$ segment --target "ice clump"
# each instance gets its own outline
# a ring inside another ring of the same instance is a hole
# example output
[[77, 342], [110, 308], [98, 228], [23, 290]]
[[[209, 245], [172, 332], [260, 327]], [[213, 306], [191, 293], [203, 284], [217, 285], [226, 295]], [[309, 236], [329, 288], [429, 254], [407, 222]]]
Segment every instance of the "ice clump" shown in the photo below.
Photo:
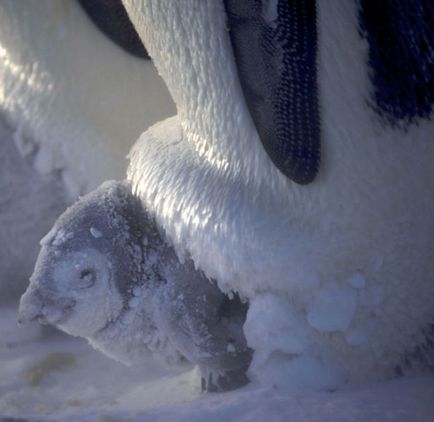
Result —
[[91, 227], [90, 230], [90, 232], [94, 238], [98, 238], [102, 237], [102, 235], [101, 231], [95, 228], [96, 227]]
[[301, 354], [311, 345], [312, 341], [309, 331], [309, 327], [290, 309], [287, 302], [282, 298], [276, 295], [270, 294], [264, 294], [254, 299], [250, 306], [244, 326], [244, 331], [250, 346], [255, 349], [255, 356], [254, 361], [258, 364], [263, 363], [273, 351], [277, 351], [288, 354], [293, 355]]
[[343, 331], [347, 330], [355, 313], [357, 306], [357, 293], [350, 287], [331, 287], [318, 292], [312, 304], [308, 307], [307, 318], [311, 326], [320, 331], [324, 332]]
[[340, 375], [329, 362], [325, 362], [319, 356], [318, 349], [313, 330], [305, 320], [289, 307], [288, 303], [284, 298], [271, 294], [266, 294], [256, 297], [251, 303], [244, 327], [244, 331], [249, 344], [255, 351], [254, 357], [249, 370], [250, 377], [265, 386], [276, 387], [291, 391], [296, 391], [314, 388], [326, 390], [334, 389], [343, 381]]

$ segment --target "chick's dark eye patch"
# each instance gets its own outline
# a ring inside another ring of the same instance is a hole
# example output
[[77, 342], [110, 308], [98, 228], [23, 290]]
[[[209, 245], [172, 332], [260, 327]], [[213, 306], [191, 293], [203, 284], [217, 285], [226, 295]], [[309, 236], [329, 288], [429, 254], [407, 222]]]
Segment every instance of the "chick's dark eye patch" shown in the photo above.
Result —
[[82, 269], [79, 276], [80, 281], [80, 285], [83, 287], [91, 287], [95, 284], [96, 278], [96, 274], [95, 270], [91, 269]]

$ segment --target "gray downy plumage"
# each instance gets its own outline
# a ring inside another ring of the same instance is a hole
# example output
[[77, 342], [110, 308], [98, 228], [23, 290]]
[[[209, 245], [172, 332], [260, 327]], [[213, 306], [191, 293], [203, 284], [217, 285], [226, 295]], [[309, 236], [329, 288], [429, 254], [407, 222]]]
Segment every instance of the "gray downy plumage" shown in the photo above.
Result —
[[166, 363], [189, 361], [199, 365], [202, 375], [202, 388], [209, 391], [227, 390], [239, 387], [248, 382], [246, 372], [251, 361], [252, 351], [248, 348], [242, 329], [247, 309], [237, 296], [231, 299], [225, 295], [201, 272], [195, 269], [193, 262], [187, 258], [181, 263], [174, 250], [159, 231], [155, 221], [147, 215], [127, 183], [110, 181], [105, 183], [70, 207], [59, 217], [53, 228], [41, 241], [41, 248], [30, 283], [20, 302], [19, 319], [21, 323], [35, 319], [55, 326], [69, 334], [86, 338], [95, 348], [112, 357], [127, 364], [138, 363], [151, 353]]

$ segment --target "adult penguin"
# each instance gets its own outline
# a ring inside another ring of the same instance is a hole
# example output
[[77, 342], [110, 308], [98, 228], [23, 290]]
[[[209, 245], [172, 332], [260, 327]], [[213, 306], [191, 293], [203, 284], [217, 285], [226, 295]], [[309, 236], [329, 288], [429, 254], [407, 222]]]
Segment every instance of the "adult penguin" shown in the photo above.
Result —
[[115, 2], [105, 2], [106, 10], [100, 10], [99, 17], [105, 19], [109, 34], [118, 44], [113, 43], [88, 17], [92, 15], [89, 2], [68, 1], [44, 0], [22, 4], [13, 0], [0, 1], [0, 241], [2, 248], [0, 255], [0, 301], [16, 300], [24, 290], [39, 249], [39, 239], [44, 235], [67, 204], [95, 187], [104, 180], [124, 175], [127, 164], [125, 156], [144, 125], [149, 125], [173, 113], [173, 105], [164, 85], [150, 61], [142, 58], [144, 49], [130, 22], [125, 22]]
[[177, 115], [146, 130], [132, 150], [128, 178], [143, 204], [171, 239], [179, 255], [189, 254], [197, 266], [225, 292], [235, 291], [250, 302], [245, 331], [249, 345], [256, 350], [250, 374], [274, 385], [304, 385], [330, 387], [343, 380], [354, 381], [378, 379], [426, 369], [432, 364], [432, 326], [434, 319], [434, 165], [434, 152], [432, 30], [433, 9], [429, 2], [388, 1], [378, 6], [369, 1], [331, 2], [291, 1], [123, 0], [127, 12], [177, 105]]

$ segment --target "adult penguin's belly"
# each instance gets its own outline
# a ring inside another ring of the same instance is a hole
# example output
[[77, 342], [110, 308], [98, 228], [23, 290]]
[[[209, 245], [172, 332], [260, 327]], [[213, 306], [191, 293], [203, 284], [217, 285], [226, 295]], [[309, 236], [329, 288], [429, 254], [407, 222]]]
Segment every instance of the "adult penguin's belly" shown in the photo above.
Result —
[[[336, 183], [328, 186], [324, 183], [298, 188], [288, 184], [287, 195], [278, 195], [276, 191], [264, 186], [252, 186], [201, 161], [186, 139], [178, 120], [174, 117], [156, 125], [145, 132], [132, 150], [128, 177], [144, 205], [157, 220], [175, 246], [180, 256], [190, 255], [196, 264], [226, 292], [235, 291], [250, 302], [250, 321], [263, 321], [262, 325], [252, 324], [246, 334], [255, 351], [263, 349], [263, 356], [271, 356], [273, 349], [289, 355], [295, 354], [293, 339], [302, 339], [301, 356], [309, 350], [318, 350], [322, 360], [338, 361], [348, 379], [363, 379], [390, 376], [413, 345], [424, 342], [429, 324], [433, 317], [434, 284], [431, 277], [434, 272], [432, 259], [434, 228], [431, 223], [434, 206], [432, 196], [423, 194], [429, 191], [430, 182], [410, 173], [417, 163], [427, 170], [430, 157], [402, 161], [407, 149], [400, 146], [401, 153], [382, 160], [388, 171], [380, 178], [378, 173], [348, 180], [336, 176]], [[276, 329], [287, 341], [267, 345], [254, 339], [265, 338]], [[265, 308], [275, 317], [264, 320], [262, 316]], [[270, 295], [278, 298], [280, 305], [274, 304], [275, 299], [263, 299]], [[309, 368], [309, 360], [302, 364]], [[402, 170], [407, 177], [400, 176]]]
[[[257, 133], [252, 132], [247, 113], [236, 113], [231, 107], [233, 96], [224, 104], [226, 120], [213, 119], [206, 145], [215, 148], [223, 159], [209, 160], [201, 151], [188, 129], [206, 118], [208, 109], [197, 109], [194, 114], [181, 107], [180, 115], [152, 127], [144, 133], [132, 150], [128, 177], [144, 205], [156, 218], [181, 255], [189, 254], [197, 265], [225, 291], [235, 291], [250, 301], [249, 321], [265, 321], [256, 334], [252, 323], [246, 335], [264, 363], [276, 350], [289, 357], [297, 354], [309, 357], [303, 364], [306, 368], [315, 349], [321, 361], [333, 360], [349, 380], [390, 376], [416, 344], [422, 344], [427, 337], [426, 329], [433, 319], [434, 271], [432, 258], [434, 227], [432, 223], [434, 175], [433, 165], [434, 147], [430, 141], [433, 125], [429, 120], [422, 121], [410, 131], [380, 124], [366, 100], [370, 85], [366, 57], [366, 45], [358, 31], [356, 6], [351, 4], [344, 7], [319, 8], [319, 44], [318, 69], [321, 119], [322, 153], [321, 167], [315, 180], [307, 186], [299, 186], [287, 179], [257, 152], [260, 144]], [[274, 329], [288, 340], [268, 346], [257, 338], [265, 339]], [[261, 318], [261, 310], [269, 310], [273, 318]], [[283, 300], [282, 309], [268, 294]], [[215, 133], [223, 133], [228, 138], [222, 143]], [[201, 86], [190, 84], [184, 88], [188, 91]], [[231, 131], [245, 135], [230, 138]], [[283, 321], [280, 329], [275, 327], [278, 320]], [[300, 339], [297, 345], [290, 339]]]

